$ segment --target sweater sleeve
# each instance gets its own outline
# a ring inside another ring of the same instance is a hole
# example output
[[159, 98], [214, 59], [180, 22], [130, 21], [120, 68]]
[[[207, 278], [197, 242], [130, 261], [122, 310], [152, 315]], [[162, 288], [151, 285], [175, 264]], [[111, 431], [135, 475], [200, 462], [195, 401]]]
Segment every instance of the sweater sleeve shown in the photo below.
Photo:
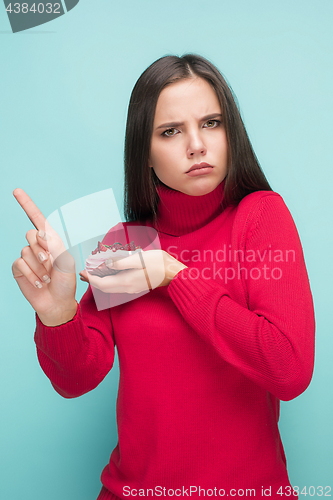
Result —
[[90, 285], [78, 305], [76, 314], [72, 320], [62, 325], [54, 327], [48, 327], [44, 325], [36, 314], [35, 342], [37, 347], [37, 356], [42, 369], [50, 380], [55, 390], [65, 398], [77, 397], [95, 388], [103, 379], [112, 367], [114, 359], [115, 349], [110, 309], [97, 310]]
[[221, 357], [240, 371], [247, 377], [282, 400], [290, 400], [301, 394], [308, 386], [312, 377], [314, 360], [314, 337], [315, 327], [313, 303], [300, 240], [292, 217], [281, 197], [275, 194], [261, 197], [255, 208], [248, 216], [242, 235], [245, 258], [240, 262], [244, 292], [246, 299], [247, 307], [232, 298], [232, 285], [214, 280], [206, 280], [201, 276], [191, 279], [191, 267], [185, 269], [178, 273], [168, 287], [169, 295], [186, 321], [205, 341], [209, 342]]

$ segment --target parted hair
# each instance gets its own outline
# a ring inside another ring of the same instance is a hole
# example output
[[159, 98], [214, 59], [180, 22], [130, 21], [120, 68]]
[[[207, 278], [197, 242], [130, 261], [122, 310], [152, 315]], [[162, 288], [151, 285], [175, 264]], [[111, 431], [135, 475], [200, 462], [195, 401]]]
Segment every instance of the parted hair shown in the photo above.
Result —
[[124, 212], [127, 223], [131, 221], [152, 219], [156, 214], [159, 199], [156, 187], [161, 183], [153, 170], [148, 164], [155, 112], [158, 98], [162, 90], [169, 85], [180, 80], [198, 77], [202, 78], [209, 82], [216, 93], [222, 112], [222, 118], [226, 133], [228, 148], [228, 170], [225, 183], [224, 194], [224, 203], [236, 205], [247, 195], [253, 192], [261, 190], [272, 190], [261, 168], [254, 152], [243, 122], [232, 90], [218, 69], [210, 62], [201, 56], [194, 54], [186, 54], [181, 57], [171, 55], [160, 58], [150, 65], [141, 75], [134, 86], [129, 103], [126, 128], [124, 155], [125, 179]]

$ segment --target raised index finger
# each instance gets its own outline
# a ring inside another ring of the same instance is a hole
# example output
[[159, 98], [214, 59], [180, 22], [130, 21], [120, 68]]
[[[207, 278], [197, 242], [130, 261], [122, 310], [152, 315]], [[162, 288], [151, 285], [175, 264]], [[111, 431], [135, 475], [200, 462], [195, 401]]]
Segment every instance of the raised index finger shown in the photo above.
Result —
[[18, 188], [13, 191], [13, 194], [16, 199], [27, 215], [30, 220], [37, 230], [45, 230], [45, 225], [46, 219], [39, 209], [31, 199], [21, 188]]

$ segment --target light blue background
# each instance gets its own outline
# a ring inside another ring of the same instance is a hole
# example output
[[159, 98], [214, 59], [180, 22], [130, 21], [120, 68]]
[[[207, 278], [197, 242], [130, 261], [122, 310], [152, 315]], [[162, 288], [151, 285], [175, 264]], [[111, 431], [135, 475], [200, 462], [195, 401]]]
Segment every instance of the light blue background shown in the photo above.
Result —
[[[73, 10], [55, 21], [21, 33], [12, 34], [4, 8], [0, 3], [0, 52], [1, 260], [2, 265], [0, 374], [1, 378], [1, 432], [0, 497], [9, 500], [95, 500], [100, 490], [100, 473], [117, 441], [115, 413], [118, 373], [117, 365], [96, 390], [79, 398], [67, 401], [56, 393], [38, 365], [33, 339], [35, 316], [11, 275], [11, 265], [26, 244], [25, 234], [32, 226], [11, 194], [16, 187], [23, 187], [47, 216], [60, 207], [76, 199], [112, 187], [121, 215], [123, 211], [123, 146], [128, 100], [135, 81], [148, 65], [165, 54], [200, 53], [216, 64], [231, 84], [239, 100], [241, 112], [258, 158], [273, 188], [282, 195], [294, 218], [302, 241], [315, 303], [317, 325], [316, 364], [313, 380], [307, 391], [295, 400], [282, 404], [280, 426], [292, 484], [300, 486], [333, 486], [332, 432], [332, 337], [331, 333], [332, 233], [331, 183], [332, 179], [332, 35], [333, 1], [220, 0], [144, 1], [81, 0]], [[86, 287], [79, 282], [78, 298]]]

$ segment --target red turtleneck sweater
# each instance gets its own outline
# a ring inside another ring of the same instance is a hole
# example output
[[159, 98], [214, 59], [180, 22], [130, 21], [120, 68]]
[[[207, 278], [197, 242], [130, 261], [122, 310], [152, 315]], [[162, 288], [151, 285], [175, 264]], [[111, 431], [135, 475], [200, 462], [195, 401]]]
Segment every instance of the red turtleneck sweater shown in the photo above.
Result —
[[[40, 364], [56, 390], [65, 397], [77, 397], [96, 387], [111, 369], [116, 345], [119, 357], [120, 377], [117, 405], [118, 443], [101, 477], [103, 485], [98, 500], [140, 497], [264, 496], [263, 490], [275, 499], [291, 495], [285, 457], [278, 429], [279, 401], [295, 398], [306, 389], [311, 379], [314, 359], [314, 315], [312, 299], [300, 241], [292, 218], [281, 197], [274, 192], [262, 191], [250, 194], [236, 207], [222, 208], [223, 182], [212, 193], [199, 197], [192, 197], [162, 186], [158, 188], [160, 198], [157, 221], [145, 224], [158, 229], [161, 247], [189, 267], [176, 275], [168, 287], [158, 288], [122, 304], [119, 296], [102, 294], [111, 306], [98, 311], [89, 286], [72, 321], [57, 327], [45, 327], [38, 318], [35, 337]], [[124, 226], [118, 225], [106, 235], [104, 242], [124, 241]], [[129, 222], [125, 226], [132, 240], [138, 224]], [[149, 249], [146, 241], [134, 241]], [[142, 228], [136, 235], [144, 239]]]

